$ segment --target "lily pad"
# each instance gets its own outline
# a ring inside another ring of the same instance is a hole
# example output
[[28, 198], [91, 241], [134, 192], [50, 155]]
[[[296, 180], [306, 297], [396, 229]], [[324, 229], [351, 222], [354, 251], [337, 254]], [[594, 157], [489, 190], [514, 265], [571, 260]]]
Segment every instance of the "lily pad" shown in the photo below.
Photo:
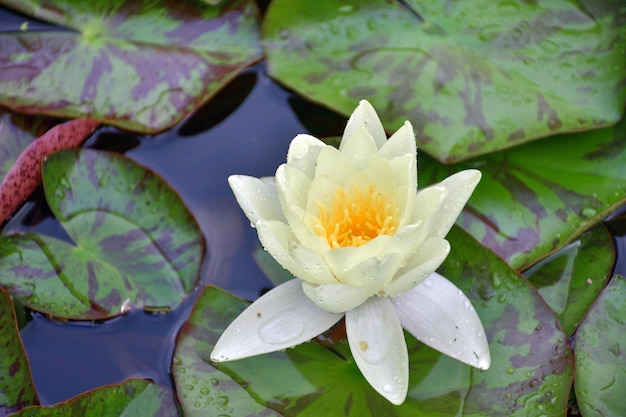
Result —
[[[232, 407], [244, 398], [248, 408], [251, 398], [285, 416], [343, 415], [348, 416], [481, 416], [486, 415], [526, 416], [529, 412], [546, 415], [563, 414], [572, 380], [572, 356], [567, 339], [554, 315], [524, 278], [513, 271], [502, 261], [461, 231], [454, 229], [449, 237], [456, 245], [441, 271], [469, 296], [482, 320], [490, 343], [492, 365], [488, 371], [477, 370], [445, 356], [422, 344], [407, 334], [410, 359], [410, 383], [408, 400], [401, 406], [392, 405], [374, 391], [359, 373], [345, 341], [328, 348], [314, 340], [285, 351], [217, 365], [210, 362], [209, 355], [221, 332], [248, 304], [217, 288], [207, 287], [200, 296], [187, 323], [179, 335], [173, 366], [176, 387], [181, 403], [196, 404], [215, 403], [220, 397]], [[244, 409], [238, 416], [262, 415], [260, 410]], [[202, 389], [211, 394], [200, 399], [197, 395]]]
[[0, 415], [8, 415], [28, 406], [39, 404], [39, 399], [33, 383], [28, 359], [20, 338], [14, 309], [9, 294], [0, 288]]
[[423, 0], [396, 1], [370, 0], [351, 4], [338, 0], [311, 2], [307, 0], [275, 0], [269, 5], [262, 32], [271, 76], [312, 100], [347, 115], [361, 98], [367, 98], [378, 111], [387, 129], [393, 132], [408, 118], [416, 128], [419, 148], [443, 162], [454, 162], [558, 133], [593, 129], [614, 124], [620, 119], [626, 97], [626, 60], [623, 51], [626, 46], [626, 9], [620, 1], [605, 1], [600, 4], [591, 0], [538, 2], [475, 0], [456, 1], [453, 8], [446, 0], [427, 1]]
[[0, 179], [4, 177], [22, 151], [36, 138], [42, 135], [49, 127], [51, 119], [45, 117], [24, 115], [0, 110]]
[[580, 410], [585, 417], [601, 416], [605, 417], [612, 416], [618, 417], [626, 415], [626, 403], [623, 396], [626, 391], [626, 302], [626, 280], [620, 276], [615, 276], [609, 283], [588, 314], [577, 332], [574, 351], [577, 365], [576, 370], [575, 390]]
[[2, 0], [1, 4], [56, 25], [64, 26], [69, 30], [24, 31], [0, 34], [0, 104], [19, 112], [45, 114], [67, 118], [87, 116], [131, 131], [154, 133], [171, 127], [205, 102], [244, 68], [261, 58], [258, 30], [258, 11], [254, 1], [236, 0], [217, 5], [209, 5], [191, 1], [161, 0], [139, 3], [132, 1], [96, 1], [64, 0], [51, 3], [45, 0]]
[[0, 237], [0, 283], [29, 307], [54, 316], [77, 319], [92, 319], [109, 317], [136, 308], [175, 308], [197, 282], [204, 251], [204, 241], [197, 224], [177, 194], [157, 175], [129, 159], [115, 154], [84, 149], [74, 149], [53, 153], [44, 164], [43, 184], [48, 204], [74, 244], [50, 237], [28, 233]]
[[435, 161], [424, 154], [420, 154], [419, 180], [421, 186], [439, 181], [453, 173], [469, 167], [480, 169], [483, 177], [457, 223], [485, 246], [507, 261], [514, 269], [522, 270], [576, 239], [581, 234], [626, 202], [626, 149], [623, 145], [626, 135], [626, 120], [613, 127], [587, 132], [551, 137], [504, 151], [476, 158], [470, 161], [446, 166]]
[[55, 417], [59, 416], [68, 417], [118, 417], [131, 416], [154, 417], [170, 417], [178, 415], [170, 391], [148, 381], [135, 379], [130, 379], [120, 384], [101, 387], [87, 392], [62, 403], [52, 406], [28, 407], [12, 416], [19, 417]]
[[615, 261], [615, 251], [612, 238], [606, 227], [601, 223], [572, 242], [523, 273], [537, 289], [541, 295], [558, 317], [567, 334], [571, 336], [574, 332], [578, 324], [604, 287], [612, 272], [613, 265]]

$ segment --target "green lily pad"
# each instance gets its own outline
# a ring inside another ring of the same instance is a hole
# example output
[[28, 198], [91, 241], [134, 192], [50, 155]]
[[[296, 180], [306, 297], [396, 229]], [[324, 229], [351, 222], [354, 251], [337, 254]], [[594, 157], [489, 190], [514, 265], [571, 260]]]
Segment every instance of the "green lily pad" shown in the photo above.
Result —
[[171, 127], [205, 102], [245, 67], [261, 58], [258, 30], [258, 11], [254, 1], [237, 0], [218, 5], [209, 5], [191, 1], [161, 0], [139, 3], [132, 1], [91, 1], [69, 0], [55, 1], [53, 6], [43, 0], [2, 0], [1, 4], [56, 25], [66, 26], [70, 31], [24, 31], [0, 34], [0, 104], [19, 112], [45, 114], [67, 118], [87, 116], [131, 131], [154, 133]]
[[[315, 340], [285, 351], [217, 365], [210, 362], [210, 353], [221, 332], [248, 304], [217, 288], [207, 287], [198, 299], [190, 318], [180, 334], [174, 357], [173, 372], [179, 399], [191, 409], [192, 404], [215, 403], [219, 397], [233, 407], [245, 402], [246, 408], [236, 415], [262, 415], [259, 409], [251, 410], [251, 399], [286, 416], [316, 416], [325, 415], [360, 416], [482, 416], [487, 415], [526, 416], [530, 414], [558, 415], [564, 412], [572, 380], [572, 356], [567, 339], [554, 315], [524, 278], [510, 269], [505, 263], [461, 231], [454, 229], [449, 239], [454, 243], [452, 252], [442, 269], [443, 273], [469, 296], [482, 320], [490, 343], [492, 365], [488, 371], [477, 370], [447, 357], [420, 343], [407, 334], [410, 358], [410, 382], [408, 399], [401, 407], [392, 405], [374, 391], [363, 378], [353, 361], [346, 342], [327, 348]], [[204, 389], [207, 395], [201, 399], [198, 394]], [[205, 415], [215, 409], [205, 408]]]
[[177, 412], [170, 391], [148, 381], [135, 379], [130, 379], [120, 384], [101, 387], [87, 392], [62, 403], [52, 406], [28, 407], [12, 416], [19, 417], [111, 417], [139, 416], [144, 417], [169, 417], [176, 416]]
[[613, 416], [617, 417], [626, 415], [626, 403], [623, 396], [626, 391], [626, 302], [626, 280], [620, 276], [615, 276], [609, 283], [584, 320], [581, 324], [576, 336], [574, 352], [576, 360], [576, 372], [575, 389], [579, 408], [585, 417], [600, 416], [604, 417]]
[[30, 116], [18, 114], [0, 110], [0, 180], [4, 177], [22, 151], [36, 138], [42, 135], [49, 127], [51, 119], [38, 116]]
[[351, 4], [338, 0], [311, 2], [307, 0], [276, 0], [271, 2], [265, 18], [262, 35], [271, 75], [308, 98], [346, 115], [350, 114], [360, 99], [366, 98], [374, 105], [388, 131], [395, 131], [407, 118], [415, 124], [419, 148], [447, 164], [557, 133], [593, 129], [614, 124], [620, 119], [626, 97], [626, 58], [623, 51], [626, 46], [626, 9], [622, 2], [566, 1], [538, 2], [475, 0], [456, 1], [453, 8], [447, 0], [423, 0], [395, 1], [369, 0]]
[[542, 297], [556, 314], [566, 333], [571, 336], [574, 332], [578, 324], [604, 287], [610, 276], [615, 259], [615, 251], [612, 238], [606, 227], [601, 223], [572, 242], [523, 273], [537, 289]]
[[33, 383], [29, 363], [21, 341], [16, 321], [16, 317], [11, 298], [6, 291], [0, 288], [0, 414], [8, 415], [28, 406], [39, 404], [39, 399]]
[[175, 308], [197, 282], [204, 251], [204, 241], [197, 224], [177, 194], [157, 175], [127, 158], [111, 153], [82, 149], [73, 149], [52, 154], [43, 165], [43, 184], [48, 204], [74, 244], [50, 237], [28, 233], [0, 237], [0, 283], [29, 307], [54, 316], [77, 319], [92, 319], [109, 317], [136, 308]]
[[439, 163], [421, 153], [419, 159], [420, 165], [419, 174], [420, 186], [440, 181], [452, 173], [467, 168], [476, 168], [482, 171], [483, 177], [457, 223], [477, 240], [503, 258], [515, 269], [524, 269], [574, 240], [584, 231], [596, 224], [626, 201], [626, 149], [623, 145], [626, 135], [626, 120], [613, 127], [594, 131], [556, 136], [464, 162], [447, 166]]

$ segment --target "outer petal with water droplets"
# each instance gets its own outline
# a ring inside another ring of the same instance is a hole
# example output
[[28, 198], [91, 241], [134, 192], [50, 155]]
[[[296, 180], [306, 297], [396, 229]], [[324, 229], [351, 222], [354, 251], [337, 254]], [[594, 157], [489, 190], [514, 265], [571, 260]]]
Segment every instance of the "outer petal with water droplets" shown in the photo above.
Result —
[[271, 290], [252, 304], [232, 322], [224, 332], [216, 344], [211, 354], [211, 360], [218, 362], [234, 360], [285, 349], [307, 341], [325, 331], [335, 324], [344, 315], [327, 312], [319, 308], [303, 293], [300, 280], [293, 279]]
[[320, 150], [328, 145], [318, 139], [310, 135], [300, 134], [294, 138], [290, 144], [287, 157], [287, 164], [301, 171], [309, 177], [314, 177], [316, 163]]
[[455, 285], [439, 274], [434, 273], [419, 285], [403, 294], [392, 298], [401, 323], [405, 329], [423, 343], [455, 359], [480, 369], [488, 369], [491, 362], [488, 344], [482, 324], [478, 315], [465, 295]]
[[253, 226], [261, 219], [268, 220], [285, 220], [279, 201], [275, 183], [254, 177], [242, 175], [232, 175], [227, 179], [234, 193], [237, 201]]
[[372, 387], [384, 397], [394, 404], [400, 404], [405, 400], [408, 388], [408, 353], [401, 325], [391, 300], [386, 297], [374, 297], [356, 308], [346, 313], [346, 330], [351, 351], [356, 363], [363, 375]]

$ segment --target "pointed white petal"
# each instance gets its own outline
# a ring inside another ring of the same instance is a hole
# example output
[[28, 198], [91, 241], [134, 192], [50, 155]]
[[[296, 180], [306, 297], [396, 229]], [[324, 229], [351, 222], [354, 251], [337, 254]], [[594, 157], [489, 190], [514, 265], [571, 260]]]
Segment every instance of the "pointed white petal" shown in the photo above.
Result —
[[406, 121], [383, 145], [380, 149], [380, 155], [390, 160], [405, 155], [411, 155], [415, 160], [417, 151], [415, 137], [413, 128], [410, 122]]
[[415, 255], [409, 259], [406, 266], [398, 272], [397, 277], [393, 282], [384, 288], [386, 295], [393, 296], [404, 293], [419, 284], [438, 268], [448, 255], [450, 250], [449, 242], [444, 239], [434, 238], [430, 238], [425, 241]]
[[283, 284], [271, 290], [252, 304], [233, 321], [224, 332], [216, 344], [211, 354], [211, 360], [219, 362], [235, 360], [288, 348], [307, 341], [325, 331], [337, 322], [344, 315], [330, 313], [318, 308], [303, 294], [300, 280], [294, 279]]
[[343, 138], [340, 149], [342, 154], [346, 156], [352, 163], [355, 168], [359, 170], [364, 170], [371, 161], [379, 157], [377, 145], [364, 125], [356, 128], [351, 134], [350, 136]]
[[335, 148], [331, 146], [327, 146], [321, 150], [317, 162], [315, 173], [315, 178], [326, 178], [331, 180], [338, 185], [343, 185], [354, 171], [351, 161], [343, 154]]
[[454, 223], [476, 187], [481, 178], [481, 172], [474, 169], [468, 169], [454, 174], [441, 182], [437, 185], [445, 187], [448, 191], [446, 198], [442, 205], [440, 210], [437, 211], [433, 225], [435, 236], [441, 237], [445, 237]]
[[371, 293], [365, 289], [342, 284], [328, 284], [316, 285], [303, 282], [302, 287], [303, 291], [311, 301], [320, 308], [333, 313], [342, 313], [354, 308], [364, 302], [370, 297]]
[[312, 178], [315, 172], [315, 166], [320, 150], [328, 145], [311, 135], [299, 134], [294, 138], [290, 144], [287, 159], [287, 164], [301, 171], [306, 175]]
[[343, 135], [342, 142], [339, 149], [342, 150], [343, 140], [351, 136], [356, 129], [363, 126], [368, 130], [378, 149], [380, 149], [386, 141], [387, 139], [385, 131], [376, 112], [370, 103], [365, 100], [361, 100], [359, 104], [350, 117], [348, 121]]
[[408, 353], [401, 325], [391, 300], [386, 297], [373, 297], [358, 307], [346, 313], [346, 330], [351, 351], [355, 361], [363, 375], [372, 387], [384, 397], [394, 404], [400, 404], [405, 400], [408, 387]]
[[278, 197], [276, 185], [269, 181], [249, 176], [239, 175], [232, 175], [227, 179], [233, 191], [237, 201], [253, 226], [261, 219], [272, 220], [284, 220], [284, 218]]
[[398, 296], [393, 297], [395, 307], [401, 322], [405, 329], [422, 342], [451, 357], [465, 363], [483, 370], [489, 368], [491, 362], [489, 348], [484, 329], [479, 317], [468, 299], [455, 285], [439, 274], [433, 273], [418, 286]]

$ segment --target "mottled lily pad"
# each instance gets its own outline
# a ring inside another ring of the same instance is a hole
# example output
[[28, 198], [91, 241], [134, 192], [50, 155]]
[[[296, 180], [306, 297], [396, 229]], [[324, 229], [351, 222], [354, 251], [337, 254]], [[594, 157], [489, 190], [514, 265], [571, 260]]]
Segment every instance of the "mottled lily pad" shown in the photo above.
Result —
[[204, 241], [197, 224], [177, 194], [157, 175], [127, 158], [115, 154], [84, 149], [75, 149], [54, 153], [45, 161], [43, 177], [44, 190], [50, 208], [65, 230], [72, 243], [49, 237], [30, 233], [0, 236], [0, 283], [29, 307], [54, 316], [78, 319], [91, 319], [108, 317], [136, 308], [175, 308], [197, 282], [204, 249]]
[[47, 130], [50, 125], [51, 119], [39, 116], [29, 116], [0, 110], [0, 179], [4, 177], [22, 151], [36, 138], [40, 136]]
[[96, 417], [119, 417], [130, 416], [153, 417], [169, 417], [176, 416], [177, 412], [170, 391], [144, 380], [130, 379], [120, 384], [101, 387], [87, 392], [62, 403], [52, 406], [46, 406], [28, 407], [12, 416], [19, 417]]
[[210, 362], [209, 355], [221, 332], [248, 304], [219, 289], [207, 287], [199, 298], [189, 319], [179, 336], [173, 367], [177, 393], [185, 410], [191, 410], [197, 403], [197, 415], [211, 414], [218, 400], [232, 408], [220, 410], [234, 412], [236, 404], [244, 406], [237, 415], [246, 416], [266, 415], [269, 411], [249, 405], [253, 400], [286, 416], [340, 415], [345, 416], [482, 416], [487, 415], [526, 416], [530, 413], [559, 416], [565, 408], [572, 380], [572, 356], [567, 339], [554, 315], [524, 278], [512, 271], [506, 264], [461, 231], [455, 229], [451, 233], [453, 251], [441, 271], [469, 296], [485, 326], [491, 350], [492, 364], [488, 371], [480, 371], [444, 356], [407, 335], [410, 355], [410, 383], [408, 400], [401, 406], [394, 406], [377, 394], [364, 380], [353, 361], [346, 342], [341, 342], [328, 349], [315, 340], [285, 351], [217, 365]]
[[626, 403], [624, 399], [626, 387], [626, 281], [622, 276], [615, 276], [609, 283], [588, 314], [577, 332], [575, 343], [576, 372], [575, 389], [579, 408], [585, 417], [595, 417], [622, 416], [626, 415]]
[[191, 1], [161, 0], [151, 2], [62, 0], [53, 2], [45, 0], [4, 0], [0, 3], [26, 14], [69, 29], [0, 33], [0, 104], [20, 112], [45, 114], [68, 118], [89, 117], [133, 131], [153, 133], [167, 129], [204, 103], [245, 67], [261, 58], [258, 30], [258, 11], [254, 1], [238, 0], [209, 5]]
[[572, 335], [581, 319], [604, 287], [611, 274], [615, 258], [615, 252], [612, 238], [606, 227], [601, 223], [572, 242], [523, 273], [537, 289], [542, 297], [556, 314], [568, 335]]
[[537, 2], [476, 0], [448, 1], [415, 0], [401, 1], [369, 0], [351, 4], [338, 0], [315, 2], [307, 0], [276, 0], [271, 2], [263, 27], [263, 39], [272, 76], [312, 100], [347, 115], [363, 97], [371, 101], [389, 131], [394, 131], [408, 118], [416, 128], [419, 148], [441, 161], [452, 162], [510, 147], [534, 139], [564, 132], [586, 130], [614, 124], [620, 119], [626, 96], [626, 58], [623, 51], [626, 46], [626, 7], [619, 1], [598, 2], [594, 0]]
[[517, 270], [524, 269], [567, 244], [626, 202], [626, 149], [623, 144], [626, 137], [626, 120], [613, 127], [587, 132], [552, 137], [461, 163], [446, 166], [435, 161], [422, 153], [419, 157], [419, 176], [420, 186], [439, 181], [452, 173], [469, 167], [480, 169], [484, 175], [457, 223], [485, 246], [499, 255]]
[[15, 312], [9, 294], [0, 288], [0, 415], [8, 415], [28, 406], [39, 404], [39, 399], [33, 383], [28, 359], [20, 338], [17, 326]]

